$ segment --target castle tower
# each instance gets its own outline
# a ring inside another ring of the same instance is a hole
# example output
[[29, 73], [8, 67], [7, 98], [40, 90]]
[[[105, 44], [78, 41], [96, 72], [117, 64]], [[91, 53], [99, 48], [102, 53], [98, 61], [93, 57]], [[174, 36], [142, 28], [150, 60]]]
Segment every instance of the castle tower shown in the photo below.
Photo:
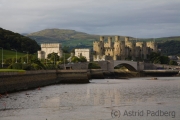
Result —
[[47, 59], [48, 54], [52, 53], [55, 52], [53, 53], [58, 53], [58, 54], [61, 58], [62, 54], [62, 48], [61, 50], [62, 46], [60, 43], [43, 43], [45, 44], [41, 44], [41, 51], [38, 51], [38, 58], [41, 59]]
[[147, 47], [146, 42], [143, 42], [142, 51], [142, 57], [143, 59], [147, 59]]
[[125, 37], [125, 43], [128, 42], [129, 42], [129, 37]]
[[125, 41], [121, 41], [120, 44], [120, 53], [121, 59], [125, 59], [126, 55], [126, 51], [125, 47], [126, 49], [125, 45]]
[[120, 51], [121, 49], [120, 42], [117, 38], [114, 43], [114, 55], [116, 56], [120, 56]]
[[104, 42], [104, 36], [100, 36], [100, 41]]
[[126, 54], [127, 52], [126, 56], [127, 54], [126, 58], [127, 57], [131, 56], [132, 59], [136, 58], [134, 57], [135, 55], [135, 43], [132, 41], [127, 42], [126, 40], [125, 45], [127, 48]]
[[119, 41], [120, 36], [119, 38], [119, 36], [115, 36], [115, 42]]
[[108, 37], [108, 41], [109, 47], [112, 47], [112, 37]]
[[152, 42], [148, 42], [146, 43], [147, 47], [149, 47], [151, 50], [151, 52], [157, 52], [157, 43], [150, 41]]
[[93, 42], [93, 50], [96, 56], [97, 55], [102, 56], [104, 53], [104, 36], [100, 36], [100, 41], [97, 41]]

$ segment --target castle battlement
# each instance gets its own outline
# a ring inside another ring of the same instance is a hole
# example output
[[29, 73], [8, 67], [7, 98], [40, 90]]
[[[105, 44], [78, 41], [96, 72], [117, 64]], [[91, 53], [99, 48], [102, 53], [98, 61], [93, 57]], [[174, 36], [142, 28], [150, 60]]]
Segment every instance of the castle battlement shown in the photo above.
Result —
[[43, 43], [45, 44], [41, 44], [41, 48], [61, 48], [61, 44], [59, 43]]
[[109, 52], [107, 51], [113, 51], [115, 49], [113, 48], [105, 48], [105, 51]]

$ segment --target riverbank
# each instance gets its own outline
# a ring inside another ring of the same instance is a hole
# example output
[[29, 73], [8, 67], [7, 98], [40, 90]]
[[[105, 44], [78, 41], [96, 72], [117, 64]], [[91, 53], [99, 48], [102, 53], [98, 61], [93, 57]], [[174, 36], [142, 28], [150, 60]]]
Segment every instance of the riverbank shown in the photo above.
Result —
[[114, 79], [133, 78], [138, 77], [153, 76], [151, 77], [158, 76], [170, 76], [174, 75], [178, 73], [178, 71], [154, 71], [156, 70], [136, 72], [137, 71], [126, 71], [116, 70], [113, 72], [103, 71], [100, 69], [93, 69], [89, 70], [45, 70], [31, 71], [11, 72], [0, 72], [0, 93], [13, 92], [30, 89], [36, 88], [49, 85], [55, 84], [68, 83], [68, 84], [73, 83], [89, 83], [89, 80], [94, 79], [105, 79], [103, 78], [110, 79]]
[[0, 93], [13, 92], [23, 90], [36, 88], [49, 85], [63, 83], [89, 83], [90, 76], [88, 71], [86, 70], [59, 70], [61, 71], [55, 70], [39, 70], [37, 71], [32, 71], [14, 72], [0, 72]]

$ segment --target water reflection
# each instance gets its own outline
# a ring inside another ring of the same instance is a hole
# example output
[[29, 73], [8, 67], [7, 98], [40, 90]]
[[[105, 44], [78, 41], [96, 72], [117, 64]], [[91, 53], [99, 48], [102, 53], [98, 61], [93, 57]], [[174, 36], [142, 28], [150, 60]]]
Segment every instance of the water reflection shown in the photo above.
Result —
[[[180, 112], [180, 101], [179, 103], [180, 95], [180, 83], [179, 78], [159, 78], [156, 81], [148, 80], [148, 78], [134, 78], [136, 79], [124, 80], [106, 80], [93, 80], [94, 84], [87, 84], [57, 85], [45, 87], [40, 90], [32, 90], [9, 94], [9, 97], [4, 97], [0, 99], [0, 114], [1, 120], [7, 120], [5, 119], [14, 120], [22, 120], [26, 117], [30, 118], [34, 115], [34, 119], [39, 119], [39, 120], [48, 118], [56, 120], [60, 118], [63, 119], [112, 119], [111, 112], [113, 110], [118, 110], [122, 111], [129, 110], [154, 110], [169, 110], [173, 111]], [[147, 117], [137, 117], [133, 118], [129, 117], [124, 117], [125, 120], [132, 119], [143, 120], [145, 119], [150, 120], [157, 119], [157, 118]], [[170, 120], [172, 119], [168, 117], [158, 118], [159, 120]], [[6, 102], [7, 106], [7, 110], [4, 110], [3, 102]], [[179, 120], [180, 116], [176, 115], [177, 116], [173, 120]]]

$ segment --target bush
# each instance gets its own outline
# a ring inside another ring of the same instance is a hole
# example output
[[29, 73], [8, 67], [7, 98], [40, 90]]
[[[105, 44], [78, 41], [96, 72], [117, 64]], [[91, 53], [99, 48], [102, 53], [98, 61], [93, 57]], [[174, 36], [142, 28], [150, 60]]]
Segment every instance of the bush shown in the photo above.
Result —
[[38, 64], [34, 63], [32, 64], [31, 65], [31, 69], [34, 70], [38, 70], [42, 69]]
[[48, 64], [44, 67], [46, 67], [46, 69], [51, 70], [56, 69], [56, 65], [52, 64]]
[[169, 65], [178, 65], [178, 63], [176, 61], [170, 60]]
[[22, 69], [25, 70], [31, 70], [31, 65], [29, 64], [22, 64]]
[[8, 67], [8, 69], [12, 69], [12, 65], [11, 63]]
[[101, 67], [96, 63], [89, 63], [88, 68], [89, 69], [101, 69]]
[[15, 63], [13, 64], [12, 65], [12, 69], [22, 69], [22, 63]]

